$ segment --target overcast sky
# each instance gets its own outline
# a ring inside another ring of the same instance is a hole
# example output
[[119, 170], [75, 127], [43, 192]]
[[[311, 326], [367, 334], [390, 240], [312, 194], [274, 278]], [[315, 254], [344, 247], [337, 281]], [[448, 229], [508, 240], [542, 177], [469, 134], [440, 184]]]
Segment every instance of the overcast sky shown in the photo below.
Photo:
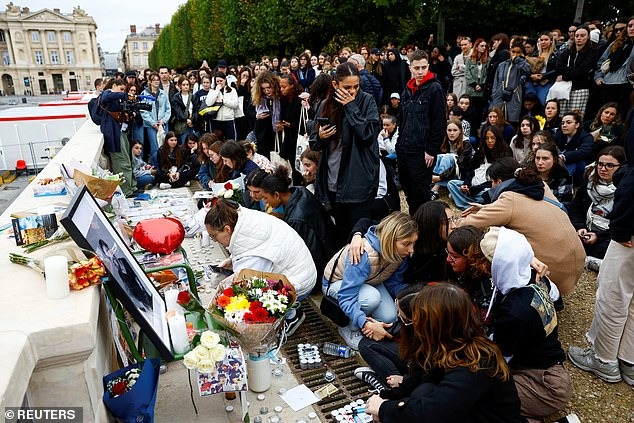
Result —
[[[88, 15], [92, 16], [97, 25], [97, 41], [104, 52], [119, 52], [123, 46], [124, 39], [129, 33], [129, 25], [136, 25], [139, 32], [144, 28], [160, 23], [162, 27], [169, 23], [180, 4], [184, 4], [186, 0], [107, 0], [103, 1], [87, 0], [12, 0], [15, 6], [29, 7], [32, 12], [47, 8], [48, 9], [59, 8], [62, 14], [71, 14], [74, 7], [79, 6], [86, 11]], [[6, 6], [1, 6], [2, 10], [6, 10]]]

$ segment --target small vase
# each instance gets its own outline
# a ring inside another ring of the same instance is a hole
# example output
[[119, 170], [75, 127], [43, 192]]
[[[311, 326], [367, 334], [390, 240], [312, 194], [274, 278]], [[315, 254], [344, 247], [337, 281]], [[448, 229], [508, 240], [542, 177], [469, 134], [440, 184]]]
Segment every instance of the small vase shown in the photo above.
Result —
[[272, 383], [272, 378], [269, 355], [266, 353], [262, 354], [254, 353], [249, 353], [247, 360], [247, 365], [248, 385], [250, 390], [254, 392], [264, 392], [268, 390]]

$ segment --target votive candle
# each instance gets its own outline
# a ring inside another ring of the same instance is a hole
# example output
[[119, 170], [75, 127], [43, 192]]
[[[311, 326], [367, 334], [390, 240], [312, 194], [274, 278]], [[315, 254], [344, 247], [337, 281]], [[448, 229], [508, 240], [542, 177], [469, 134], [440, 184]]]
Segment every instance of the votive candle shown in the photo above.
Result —
[[68, 259], [64, 256], [51, 256], [44, 259], [45, 274], [47, 295], [51, 299], [62, 299], [68, 296], [70, 292], [68, 273]]
[[176, 289], [169, 289], [164, 292], [166, 306], [167, 310], [174, 310], [182, 314], [183, 310], [181, 306], [177, 303], [177, 298], [180, 290]]
[[174, 350], [175, 354], [183, 354], [187, 352], [189, 348], [189, 343], [186, 330], [186, 322], [184, 316], [177, 313], [173, 316], [169, 317], [168, 322], [172, 343]]

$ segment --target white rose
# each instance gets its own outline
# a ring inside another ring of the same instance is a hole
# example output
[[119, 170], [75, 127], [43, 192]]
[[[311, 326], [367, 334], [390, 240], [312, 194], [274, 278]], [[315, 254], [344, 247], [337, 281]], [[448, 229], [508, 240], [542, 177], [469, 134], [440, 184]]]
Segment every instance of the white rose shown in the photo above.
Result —
[[201, 360], [198, 365], [198, 372], [205, 374], [207, 374], [212, 373], [215, 369], [215, 363], [210, 359], [204, 359], [206, 360]]
[[231, 183], [232, 185], [233, 190], [237, 190], [241, 187], [240, 186], [237, 182], [233, 182]]
[[193, 370], [197, 368], [199, 361], [199, 359], [196, 354], [195, 351], [192, 351], [188, 353], [183, 357], [183, 363], [187, 369]]
[[211, 349], [210, 350], [210, 355], [213, 361], [220, 361], [224, 359], [225, 358], [226, 350], [225, 346], [221, 344], [217, 344]]
[[193, 352], [196, 356], [198, 360], [202, 360], [210, 358], [209, 357], [209, 351], [207, 348], [202, 345], [199, 345], [194, 348]]
[[219, 190], [217, 195], [220, 197], [224, 196], [224, 195], [226, 191], [223, 187], [222, 189]]
[[210, 349], [219, 344], [220, 339], [219, 335], [215, 332], [211, 331], [205, 331], [201, 336], [200, 341], [203, 346]]
[[233, 197], [234, 193], [233, 189], [229, 189], [223, 194], [224, 198], [229, 199]]

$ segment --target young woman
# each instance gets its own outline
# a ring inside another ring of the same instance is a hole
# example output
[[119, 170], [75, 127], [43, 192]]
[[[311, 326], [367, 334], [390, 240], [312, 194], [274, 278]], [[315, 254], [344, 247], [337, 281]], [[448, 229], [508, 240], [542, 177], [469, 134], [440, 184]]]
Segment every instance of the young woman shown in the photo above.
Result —
[[366, 404], [366, 413], [371, 414], [375, 420], [387, 423], [407, 421], [453, 421], [522, 422], [526, 420], [520, 415], [520, 401], [502, 352], [495, 343], [488, 339], [468, 294], [458, 287], [444, 282], [425, 286], [411, 303], [413, 336], [401, 338], [400, 352], [402, 358], [410, 363], [409, 373], [398, 390], [383, 392], [381, 396], [375, 395], [369, 398]]
[[519, 130], [520, 128], [519, 134], [515, 135], [512, 140], [510, 146], [513, 153], [513, 157], [521, 164], [525, 161], [526, 156], [531, 149], [531, 143], [533, 136], [539, 129], [539, 123], [533, 116], [525, 116], [520, 120]]
[[484, 90], [488, 72], [488, 67], [490, 62], [488, 46], [484, 39], [480, 38], [476, 40], [470, 57], [467, 58], [465, 65], [465, 78], [466, 88], [465, 93], [470, 96], [475, 111], [476, 121], [472, 127], [475, 127], [475, 123], [479, 124], [482, 118], [485, 105], [483, 98], [484, 94]]
[[196, 175], [198, 169], [192, 169], [190, 165], [186, 163], [183, 155], [183, 151], [178, 144], [178, 139], [173, 131], [169, 131], [166, 135], [163, 144], [159, 149], [158, 154], [158, 160], [159, 166], [155, 178], [161, 189], [174, 188], [182, 187], [189, 183]]
[[506, 120], [504, 112], [498, 107], [493, 107], [489, 108], [486, 120], [483, 125], [481, 129], [480, 136], [480, 143], [484, 138], [484, 129], [489, 126], [497, 126], [500, 130], [502, 132], [504, 141], [508, 144], [510, 144], [515, 133], [513, 126], [509, 124]]
[[433, 193], [431, 197], [435, 201], [438, 197], [438, 193], [440, 186], [446, 186], [448, 181], [452, 179], [460, 179], [461, 175], [464, 175], [469, 167], [473, 154], [473, 148], [469, 142], [465, 142], [460, 119], [456, 118], [451, 118], [447, 124], [446, 135], [440, 149], [441, 153], [437, 157], [436, 165], [433, 172], [432, 181], [434, 184], [431, 189]]
[[592, 135], [588, 134], [581, 126], [581, 116], [577, 111], [563, 114], [561, 124], [561, 130], [554, 137], [560, 152], [560, 158], [565, 165], [573, 179], [575, 186], [577, 186], [582, 182], [585, 166], [593, 160], [594, 156], [594, 141]]
[[597, 51], [590, 41], [589, 36], [590, 31], [588, 27], [584, 25], [579, 27], [575, 32], [574, 37], [574, 43], [562, 52], [558, 58], [556, 72], [557, 74], [556, 81], [568, 81], [572, 82], [569, 100], [563, 99], [560, 100], [561, 115], [577, 110], [583, 115], [585, 111], [591, 84], [591, 75], [597, 61]]
[[616, 188], [613, 182], [613, 174], [626, 162], [625, 151], [621, 146], [612, 146], [601, 149], [596, 161], [585, 173], [585, 183], [577, 191], [574, 199], [570, 206], [569, 216], [584, 246], [587, 256], [586, 261], [594, 261], [594, 265], [589, 267], [596, 268], [597, 261], [592, 258], [603, 259], [611, 239], [610, 226], [610, 217], [613, 205]]
[[623, 145], [625, 132], [625, 125], [621, 122], [619, 112], [619, 105], [614, 102], [608, 102], [601, 107], [594, 119], [584, 122], [583, 129], [594, 137], [595, 145], [595, 152], [603, 148], [612, 145]]
[[306, 53], [302, 53], [299, 57], [299, 67], [297, 71], [297, 82], [301, 85], [303, 92], [308, 92], [311, 85], [315, 79], [316, 75], [315, 69], [311, 65], [310, 60], [310, 56]]
[[141, 110], [140, 114], [143, 119], [143, 125], [146, 137], [149, 143], [150, 149], [150, 163], [158, 169], [158, 158], [157, 156], [159, 147], [157, 139], [157, 134], [160, 129], [164, 131], [171, 115], [171, 108], [169, 100], [164, 92], [159, 89], [160, 83], [160, 79], [158, 73], [152, 72], [149, 77], [149, 85], [143, 92], [144, 95], [151, 96], [157, 100], [151, 102], [152, 106], [152, 110]]
[[148, 185], [152, 185], [155, 179], [156, 169], [142, 160], [143, 145], [141, 141], [137, 140], [133, 140], [131, 144], [132, 144], [133, 166], [133, 173], [136, 179], [137, 187], [140, 190], [144, 190]]
[[383, 78], [382, 82], [383, 86], [383, 95], [382, 104], [390, 104], [390, 93], [402, 93], [411, 76], [406, 62], [402, 60], [398, 50], [395, 48], [387, 51], [387, 60], [383, 65]]
[[362, 336], [373, 338], [384, 334], [386, 328], [397, 320], [397, 311], [393, 300], [398, 292], [405, 287], [404, 276], [408, 263], [408, 258], [414, 253], [414, 245], [418, 238], [418, 226], [407, 213], [395, 212], [382, 220], [377, 226], [371, 226], [365, 236], [364, 251], [358, 264], [353, 265], [348, 252], [350, 245], [346, 246], [334, 255], [325, 267], [322, 285], [323, 293], [338, 301], [340, 307], [351, 320], [348, 326], [339, 328], [339, 333], [351, 348], [358, 350], [358, 344]]
[[225, 140], [236, 140], [235, 120], [235, 114], [238, 109], [238, 97], [237, 90], [226, 85], [226, 75], [222, 72], [217, 72], [214, 76], [215, 87], [209, 93], [206, 98], [205, 102], [207, 106], [212, 106], [220, 103], [221, 106], [216, 115], [211, 122], [211, 126], [214, 131], [220, 131]]
[[236, 274], [243, 268], [284, 274], [295, 288], [298, 302], [306, 298], [311, 291], [316, 282], [316, 269], [309, 251], [301, 237], [286, 223], [268, 214], [242, 207], [235, 202], [219, 198], [216, 203], [211, 207], [205, 218], [206, 229], [212, 240], [216, 241], [229, 251], [230, 257], [218, 266], [232, 269]]
[[554, 83], [556, 73], [557, 55], [555, 51], [555, 46], [551, 32], [545, 31], [540, 34], [537, 43], [537, 56], [533, 59], [527, 59], [531, 65], [530, 79], [525, 86], [525, 94], [534, 93], [540, 101], [541, 105], [545, 105], [548, 92]]
[[274, 139], [275, 129], [280, 119], [280, 100], [279, 77], [268, 71], [262, 73], [257, 77], [252, 90], [252, 102], [255, 107], [256, 113], [256, 121], [254, 130], [259, 151], [265, 156], [269, 157], [270, 153], [274, 148]]
[[172, 115], [170, 123], [171, 127], [174, 131], [179, 139], [179, 143], [183, 144], [186, 138], [189, 134], [194, 133], [193, 124], [193, 110], [194, 106], [193, 95], [190, 89], [190, 81], [184, 76], [180, 76], [177, 83], [179, 90], [171, 99]]
[[559, 101], [555, 99], [551, 99], [546, 101], [544, 109], [544, 113], [546, 121], [544, 125], [543, 130], [548, 131], [554, 136], [561, 128], [561, 121], [560, 112]]
[[510, 49], [510, 58], [499, 64], [496, 71], [492, 93], [491, 104], [499, 107], [504, 111], [506, 119], [516, 127], [519, 120], [523, 101], [523, 81], [530, 75], [530, 67], [525, 58], [522, 50], [520, 46], [515, 46]]
[[218, 140], [217, 136], [213, 134], [204, 134], [199, 141], [199, 155], [198, 160], [200, 165], [197, 177], [204, 190], [210, 190], [213, 184], [225, 182], [229, 179], [230, 169], [224, 165], [220, 152], [222, 146], [222, 142]]
[[342, 241], [357, 220], [363, 217], [370, 217], [374, 200], [378, 187], [379, 171], [378, 134], [380, 129], [379, 118], [376, 104], [371, 95], [360, 91], [360, 78], [356, 66], [346, 62], [337, 67], [330, 93], [318, 111], [316, 119], [325, 118], [326, 122], [322, 123], [318, 120], [310, 136], [310, 148], [322, 152], [316, 183], [316, 197], [324, 204], [329, 203], [337, 226], [337, 231]]
[[468, 169], [461, 177], [463, 179], [455, 179], [448, 182], [448, 189], [451, 197], [458, 208], [464, 210], [470, 207], [470, 203], [481, 203], [484, 201], [483, 192], [490, 188], [490, 183], [486, 177], [486, 172], [490, 164], [503, 157], [512, 157], [512, 152], [510, 148], [503, 138], [500, 128], [496, 126], [487, 126], [483, 131], [482, 147], [478, 151], [474, 157]]
[[274, 173], [265, 177], [260, 186], [263, 200], [274, 209], [282, 206], [284, 211], [282, 218], [287, 223], [296, 231], [305, 242], [310, 252], [317, 269], [317, 280], [321, 280], [324, 268], [334, 252], [334, 226], [330, 217], [319, 201], [305, 187], [289, 187], [290, 180], [287, 168], [279, 166]]
[[537, 146], [534, 152], [534, 165], [544, 183], [546, 183], [559, 202], [566, 206], [573, 199], [573, 189], [572, 178], [568, 173], [567, 169], [559, 162], [557, 146], [551, 142]]
[[237, 139], [241, 140], [246, 139], [247, 135], [254, 129], [255, 123], [255, 108], [251, 101], [251, 92], [254, 80], [252, 70], [247, 66], [240, 69], [237, 84], [238, 98], [242, 100], [242, 109], [244, 116], [236, 118], [235, 122], [237, 134]]
[[199, 112], [207, 107], [206, 104], [206, 99], [209, 93], [211, 86], [211, 77], [205, 74], [206, 75], [201, 75], [200, 89], [195, 92], [193, 99], [193, 108], [192, 112], [193, 120], [193, 127], [197, 132], [207, 133], [211, 132], [211, 128], [210, 119], [206, 116], [202, 116]]
[[508, 361], [521, 403], [521, 411], [524, 416], [541, 418], [562, 410], [566, 406], [572, 395], [572, 385], [570, 376], [563, 364], [565, 356], [558, 338], [557, 321], [553, 300], [559, 296], [557, 288], [544, 277], [537, 283], [535, 272], [529, 267], [535, 255], [527, 239], [520, 233], [504, 227], [492, 227], [482, 239], [469, 247], [467, 257], [469, 265], [490, 276], [495, 290], [493, 304], [492, 338]]
[[455, 93], [448, 93], [446, 97], [447, 114], [448, 116], [449, 112], [454, 106], [458, 106], [458, 99]]
[[230, 179], [234, 179], [239, 177], [242, 175], [247, 175], [254, 170], [259, 168], [257, 164], [247, 158], [247, 155], [243, 147], [236, 141], [231, 140], [225, 142], [222, 146], [220, 152], [224, 165], [230, 169], [231, 168]]
[[[298, 95], [302, 90], [301, 86], [289, 75], [284, 75], [280, 77], [279, 85], [280, 87], [280, 119], [276, 127], [276, 136], [280, 142], [280, 156], [294, 165], [296, 157], [297, 138], [299, 132], [300, 110], [302, 106], [301, 101]], [[293, 179], [299, 182], [299, 173]]]

